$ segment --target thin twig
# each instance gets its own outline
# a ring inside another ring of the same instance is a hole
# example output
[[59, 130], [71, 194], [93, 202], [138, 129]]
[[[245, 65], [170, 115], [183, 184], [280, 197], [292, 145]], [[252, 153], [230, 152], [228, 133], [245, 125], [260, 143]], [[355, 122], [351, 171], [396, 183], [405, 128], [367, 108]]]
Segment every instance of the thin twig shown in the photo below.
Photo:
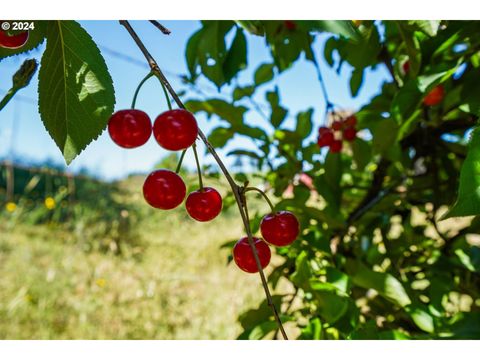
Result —
[[333, 110], [334, 106], [332, 102], [330, 101], [324, 80], [321, 71], [320, 66], [316, 58], [315, 54], [312, 49], [312, 61], [316, 70], [317, 76], [318, 81], [319, 81], [326, 105], [326, 109], [325, 112], [327, 115], [330, 110]]
[[149, 22], [159, 29], [163, 34], [168, 35], [172, 32], [157, 21], [155, 20], [149, 20]]
[[[286, 334], [276, 308], [274, 304], [269, 290], [267, 281], [260, 262], [256, 248], [253, 241], [253, 236], [250, 227], [249, 221], [244, 209], [244, 204], [242, 200], [243, 194], [242, 195], [243, 188], [237, 185], [222, 161], [213, 147], [208, 141], [204, 133], [199, 128], [199, 136], [216, 161], [227, 180], [231, 188], [238, 206], [243, 223], [248, 236], [248, 241], [252, 250], [266, 296], [268, 304], [271, 308], [275, 319], [282, 334], [284, 339], [289, 340]], [[165, 87], [179, 107], [185, 109], [185, 106], [166, 78], [153, 57], [148, 51], [143, 43], [131, 26], [127, 20], [120, 20], [120, 24], [124, 26], [143, 54], [147, 61], [151, 69], [156, 75]]]

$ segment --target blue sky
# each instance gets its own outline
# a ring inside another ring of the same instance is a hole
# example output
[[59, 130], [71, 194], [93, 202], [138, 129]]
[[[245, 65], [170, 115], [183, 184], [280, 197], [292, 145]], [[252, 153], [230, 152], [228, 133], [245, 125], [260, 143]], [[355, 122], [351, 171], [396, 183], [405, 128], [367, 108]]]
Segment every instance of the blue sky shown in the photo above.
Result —
[[[35, 76], [28, 88], [21, 90], [13, 100], [0, 113], [0, 158], [20, 158], [37, 162], [49, 159], [55, 163], [64, 164], [61, 154], [46, 131], [38, 113], [37, 94], [37, 80]], [[116, 93], [116, 110], [129, 108], [135, 87], [148, 71], [142, 56], [124, 28], [115, 21], [80, 21], [81, 25], [87, 30], [99, 46], [112, 76]], [[160, 148], [152, 137], [146, 145], [137, 149], [124, 150], [116, 146], [105, 132], [73, 161], [68, 170], [75, 172], [84, 168], [104, 179], [116, 179], [133, 172], [148, 172], [168, 152]], [[200, 21], [162, 21], [173, 33], [167, 37], [146, 21], [132, 21], [132, 24], [170, 80], [176, 90], [184, 89], [177, 75], [187, 73], [184, 53], [187, 40], [200, 26]], [[302, 60], [280, 75], [271, 86], [279, 85], [281, 101], [289, 110], [290, 120], [299, 111], [314, 107], [314, 122], [317, 127], [324, 121], [325, 104], [312, 63]], [[320, 64], [331, 101], [347, 109], [357, 109], [377, 93], [383, 81], [391, 79], [384, 67], [369, 71], [359, 95], [355, 99], [350, 98], [349, 83], [350, 69], [345, 65], [339, 75], [322, 60]], [[245, 85], [252, 82], [254, 69], [260, 64], [271, 60], [264, 38], [248, 34], [248, 68], [240, 73], [237, 83]], [[136, 106], [147, 112], [153, 121], [157, 115], [166, 110], [166, 103], [159, 83], [153, 78], [142, 88]], [[11, 76], [26, 57], [35, 57], [39, 59], [44, 46], [28, 54], [0, 61], [0, 97], [11, 85]], [[232, 163], [234, 159], [228, 159], [224, 156], [230, 149], [254, 147], [250, 141], [236, 135], [220, 153], [227, 163]], [[213, 85], [204, 79], [199, 83], [204, 92], [221, 98], [223, 92], [229, 94], [230, 88], [225, 87], [218, 93]], [[207, 119], [199, 114], [197, 118], [200, 127], [207, 134], [219, 124], [217, 119]], [[264, 127], [270, 131], [274, 130], [253, 111], [246, 119], [249, 123]], [[314, 47], [318, 57], [322, 59], [323, 46], [326, 36], [318, 36]], [[194, 168], [193, 156], [189, 151], [185, 160], [186, 166]], [[213, 163], [210, 156], [204, 157], [204, 151], [200, 151], [203, 163]], [[199, 98], [196, 94], [187, 92], [186, 98]], [[293, 126], [293, 121], [286, 120], [285, 127]], [[256, 98], [259, 103], [264, 102], [263, 95]]]

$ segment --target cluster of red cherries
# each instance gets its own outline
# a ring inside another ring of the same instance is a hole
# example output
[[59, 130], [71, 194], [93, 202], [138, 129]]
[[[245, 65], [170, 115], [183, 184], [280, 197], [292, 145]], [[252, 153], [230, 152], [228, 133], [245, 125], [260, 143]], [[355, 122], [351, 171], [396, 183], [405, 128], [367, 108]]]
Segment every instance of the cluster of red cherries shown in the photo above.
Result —
[[[115, 112], [109, 119], [108, 131], [113, 141], [121, 147], [129, 149], [144, 145], [149, 139], [152, 134], [159, 145], [167, 150], [174, 151], [185, 150], [194, 145], [199, 131], [195, 117], [189, 111], [181, 109], [170, 110], [158, 115], [153, 124], [145, 112], [135, 109], [127, 109]], [[286, 246], [291, 244], [297, 237], [299, 233], [299, 222], [291, 212], [285, 211], [279, 211], [265, 216], [262, 220], [260, 228], [264, 241], [254, 236], [253, 240], [263, 269], [270, 263], [271, 253], [269, 247], [265, 241], [276, 246]], [[181, 177], [175, 172], [165, 169], [160, 169], [148, 174], [143, 186], [143, 194], [147, 203], [155, 208], [165, 210], [174, 209], [182, 203], [186, 195], [186, 186]], [[200, 189], [192, 192], [188, 195], [185, 204], [188, 215], [197, 221], [204, 222], [212, 220], [222, 211], [222, 198], [218, 191], [211, 187], [205, 187], [201, 185]], [[258, 271], [252, 249], [248, 242], [248, 237], [242, 237], [233, 248], [233, 258], [238, 267], [246, 272], [253, 273]]]
[[319, 128], [318, 135], [317, 144], [321, 147], [329, 147], [329, 151], [333, 153], [339, 153], [342, 149], [344, 140], [350, 142], [354, 141], [357, 135], [356, 125], [357, 123], [357, 119], [354, 114], [343, 119], [333, 121], [330, 127], [323, 126]]

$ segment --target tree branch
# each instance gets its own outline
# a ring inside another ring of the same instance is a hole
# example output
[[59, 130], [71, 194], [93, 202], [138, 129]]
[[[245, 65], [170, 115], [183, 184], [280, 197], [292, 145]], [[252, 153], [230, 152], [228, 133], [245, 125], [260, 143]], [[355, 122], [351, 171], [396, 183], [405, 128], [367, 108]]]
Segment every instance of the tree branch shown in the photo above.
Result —
[[[253, 241], [253, 236], [251, 231], [249, 222], [242, 199], [243, 195], [243, 188], [236, 184], [229, 172], [211, 144], [203, 132], [199, 129], [199, 136], [219, 166], [227, 180], [231, 188], [238, 206], [243, 223], [248, 236], [248, 241], [253, 253], [267, 300], [268, 304], [271, 308], [276, 321], [284, 339], [288, 340], [287, 336], [277, 310], [274, 304], [269, 290], [267, 281], [260, 262], [256, 248]], [[120, 24], [124, 26], [143, 54], [147, 61], [152, 71], [155, 75], [165, 87], [179, 107], [185, 109], [185, 106], [166, 78], [156, 62], [127, 20], [120, 20]]]

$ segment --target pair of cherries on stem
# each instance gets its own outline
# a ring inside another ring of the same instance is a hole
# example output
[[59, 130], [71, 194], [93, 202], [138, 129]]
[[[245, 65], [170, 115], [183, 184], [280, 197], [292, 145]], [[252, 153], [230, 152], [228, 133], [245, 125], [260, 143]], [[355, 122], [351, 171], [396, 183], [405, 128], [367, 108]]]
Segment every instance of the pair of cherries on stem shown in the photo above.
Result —
[[[285, 211], [273, 212], [263, 217], [260, 225], [260, 229], [262, 236], [265, 241], [256, 237], [251, 237], [255, 246], [262, 269], [266, 267], [269, 263], [271, 258], [271, 252], [269, 247], [266, 242], [279, 247], [290, 245], [298, 237], [300, 229], [299, 223], [295, 215], [288, 211]], [[238, 267], [242, 270], [249, 273], [255, 273], [259, 271], [251, 248], [248, 241], [248, 237], [242, 237], [235, 245], [233, 249], [233, 258]]]
[[[124, 148], [133, 148], [138, 147], [146, 143], [153, 132], [154, 137], [160, 146], [171, 151], [184, 150], [194, 145], [198, 132], [198, 125], [193, 115], [184, 109], [169, 110], [159, 115], [152, 126], [149, 116], [145, 112], [135, 109], [119, 110], [111, 116], [108, 125], [108, 130], [111, 137], [116, 144]], [[182, 203], [186, 195], [186, 186], [181, 177], [175, 172], [165, 169], [153, 171], [146, 179], [143, 186], [143, 195], [148, 204], [157, 209], [168, 210], [175, 208]], [[189, 194], [186, 201], [187, 212], [193, 219], [203, 222], [213, 220], [222, 210], [222, 199], [218, 191], [210, 187], [201, 187], [200, 189]]]

